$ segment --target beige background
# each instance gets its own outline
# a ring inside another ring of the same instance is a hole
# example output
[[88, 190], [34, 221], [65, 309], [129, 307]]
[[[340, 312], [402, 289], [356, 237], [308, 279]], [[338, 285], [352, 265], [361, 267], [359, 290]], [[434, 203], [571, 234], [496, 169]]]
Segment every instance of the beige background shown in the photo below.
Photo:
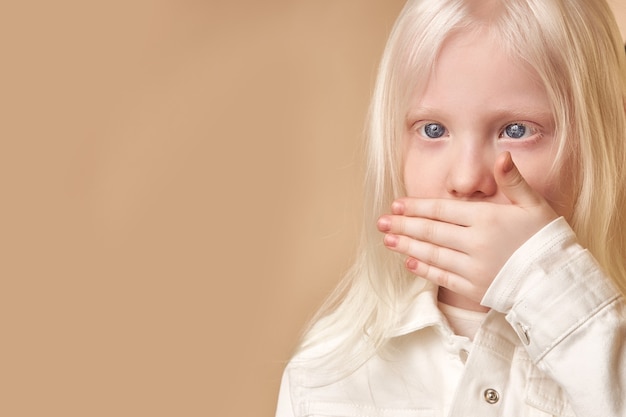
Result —
[[403, 2], [362, 0], [280, 1], [119, 0], [95, 2], [62, 0], [58, 2], [28, 1], [0, 5], [0, 50], [2, 54], [0, 85], [0, 185], [2, 213], [0, 227], [0, 416], [273, 416], [280, 374], [304, 324], [351, 261], [359, 219], [361, 133], [375, 70], [387, 33]]

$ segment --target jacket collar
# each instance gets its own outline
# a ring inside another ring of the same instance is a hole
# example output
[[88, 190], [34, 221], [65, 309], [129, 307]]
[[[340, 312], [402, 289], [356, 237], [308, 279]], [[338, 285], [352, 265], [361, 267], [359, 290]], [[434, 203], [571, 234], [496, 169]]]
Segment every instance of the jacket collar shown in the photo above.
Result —
[[388, 333], [389, 337], [398, 337], [406, 335], [412, 332], [436, 325], [441, 330], [445, 329], [449, 332], [451, 332], [444, 316], [437, 306], [437, 301], [438, 287], [431, 283], [427, 282], [424, 284], [423, 280], [417, 279], [408, 302], [396, 325]]

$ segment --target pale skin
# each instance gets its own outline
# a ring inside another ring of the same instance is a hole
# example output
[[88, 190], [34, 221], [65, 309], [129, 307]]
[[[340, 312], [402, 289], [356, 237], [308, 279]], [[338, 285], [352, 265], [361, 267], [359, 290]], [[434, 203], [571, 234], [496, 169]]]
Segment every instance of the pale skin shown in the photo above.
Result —
[[480, 303], [489, 286], [509, 257], [530, 237], [559, 216], [570, 217], [573, 209], [574, 195], [568, 173], [571, 168], [568, 162], [550, 179], [547, 174], [556, 158], [557, 146], [554, 134], [554, 120], [547, 95], [534, 70], [522, 61], [508, 57], [498, 44], [480, 32], [455, 35], [445, 43], [425, 89], [414, 93], [407, 112], [404, 139], [404, 180], [407, 196], [394, 202], [389, 213], [380, 217], [377, 226], [384, 235], [384, 244], [391, 250], [406, 255], [406, 269], [440, 286], [438, 300], [458, 307], [479, 311], [487, 310]]

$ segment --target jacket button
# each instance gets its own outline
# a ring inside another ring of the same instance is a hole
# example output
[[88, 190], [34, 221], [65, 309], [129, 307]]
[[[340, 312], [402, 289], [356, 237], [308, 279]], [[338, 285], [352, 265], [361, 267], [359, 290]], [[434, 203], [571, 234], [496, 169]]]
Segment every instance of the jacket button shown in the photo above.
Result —
[[494, 404], [498, 402], [499, 400], [499, 394], [496, 390], [489, 388], [491, 389], [486, 389], [484, 392], [484, 400], [490, 404]]

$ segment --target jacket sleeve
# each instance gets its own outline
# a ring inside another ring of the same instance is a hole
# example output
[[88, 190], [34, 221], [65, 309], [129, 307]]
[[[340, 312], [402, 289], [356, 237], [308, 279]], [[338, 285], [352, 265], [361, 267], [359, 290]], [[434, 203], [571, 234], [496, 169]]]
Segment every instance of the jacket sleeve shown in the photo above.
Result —
[[560, 218], [548, 225], [518, 249], [501, 270], [482, 300], [482, 304], [503, 313], [522, 341], [535, 364], [561, 386], [567, 395], [573, 411], [579, 416], [626, 417], [626, 306], [623, 298], [589, 252], [578, 244], [574, 233], [564, 219]]
[[288, 369], [286, 369], [283, 374], [282, 380], [279, 392], [277, 408], [276, 413], [276, 417], [295, 417], [292, 404], [291, 398], [289, 376]]

